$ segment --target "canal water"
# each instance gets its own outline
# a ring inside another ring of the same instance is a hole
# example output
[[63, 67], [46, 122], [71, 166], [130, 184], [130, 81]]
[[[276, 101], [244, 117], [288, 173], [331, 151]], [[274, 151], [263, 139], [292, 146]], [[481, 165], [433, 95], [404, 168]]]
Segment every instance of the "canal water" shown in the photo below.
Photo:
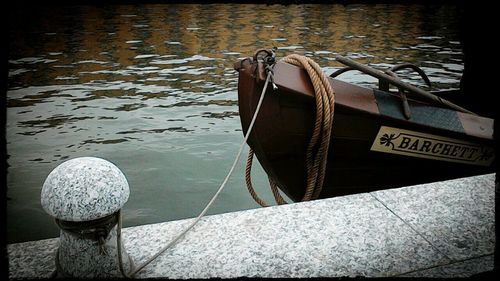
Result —
[[[56, 237], [60, 234], [52, 219], [40, 207], [40, 193], [45, 178], [58, 165], [74, 157], [93, 156], [109, 160], [122, 170], [131, 186], [130, 198], [123, 209], [124, 227], [195, 217], [216, 191], [228, 171], [243, 138], [237, 107], [237, 74], [232, 67], [237, 59], [252, 55], [257, 48], [277, 47], [278, 58], [293, 53], [310, 56], [329, 74], [342, 66], [333, 59], [338, 53], [374, 67], [385, 68], [403, 62], [416, 63], [429, 75], [435, 89], [458, 88], [463, 69], [463, 54], [459, 36], [460, 9], [453, 6], [389, 5], [259, 5], [225, 4], [201, 5], [190, 4], [168, 5], [148, 5], [52, 7], [9, 11], [8, 39], [9, 43], [6, 135], [8, 156], [7, 193], [7, 238], [9, 243]], [[233, 176], [209, 213], [214, 214], [254, 208], [258, 208], [246, 191], [243, 175], [244, 155]], [[254, 184], [259, 194], [269, 203], [273, 202], [264, 173], [257, 163], [254, 174]], [[367, 86], [376, 86], [376, 80], [354, 71], [339, 77], [347, 81]], [[402, 73], [405, 80], [420, 86], [425, 86], [415, 73]]]

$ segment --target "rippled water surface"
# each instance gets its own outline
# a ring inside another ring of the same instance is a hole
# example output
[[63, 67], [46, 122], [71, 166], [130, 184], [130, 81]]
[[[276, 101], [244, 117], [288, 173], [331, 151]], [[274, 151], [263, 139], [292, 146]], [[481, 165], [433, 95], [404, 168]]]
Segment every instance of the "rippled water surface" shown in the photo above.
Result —
[[[342, 66], [333, 59], [338, 53], [382, 69], [403, 62], [416, 63], [429, 75], [435, 89], [457, 88], [463, 69], [463, 56], [459, 36], [458, 23], [461, 12], [454, 6], [318, 5], [150, 5], [53, 7], [45, 9], [9, 11], [9, 37], [10, 45], [7, 101], [8, 199], [8, 243], [59, 236], [53, 220], [40, 207], [40, 192], [45, 178], [56, 166], [69, 159], [82, 156], [103, 157], [121, 168], [130, 183], [131, 197], [124, 207], [124, 227], [180, 219], [196, 216], [215, 192], [226, 174], [243, 138], [237, 108], [237, 74], [232, 67], [236, 59], [252, 55], [257, 48], [278, 46], [278, 58], [295, 52], [312, 57], [329, 74]], [[247, 193], [243, 178], [244, 161], [240, 161], [234, 176], [209, 213], [214, 214], [258, 207]], [[257, 167], [253, 175], [257, 190], [267, 202], [272, 202], [263, 171]], [[345, 80], [367, 86], [377, 85], [375, 79], [353, 72], [340, 76]], [[424, 85], [414, 73], [405, 73], [404, 78], [409, 82]]]

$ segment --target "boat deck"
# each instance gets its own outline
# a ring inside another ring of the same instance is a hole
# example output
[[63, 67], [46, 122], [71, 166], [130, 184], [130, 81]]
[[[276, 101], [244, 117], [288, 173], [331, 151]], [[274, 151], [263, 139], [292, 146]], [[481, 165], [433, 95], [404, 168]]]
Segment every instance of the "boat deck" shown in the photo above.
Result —
[[[205, 217], [199, 224], [171, 249], [138, 273], [137, 278], [150, 278], [157, 277], [182, 279], [186, 278], [287, 277], [341, 277], [345, 276], [384, 277], [390, 276], [427, 277], [465, 277], [493, 270], [494, 264], [495, 227], [494, 214], [494, 174], [484, 175], [441, 182], [339, 197], [308, 202], [248, 210]], [[11, 278], [48, 278], [54, 269], [54, 259], [58, 238], [7, 245]], [[123, 232], [125, 247], [136, 264], [140, 264], [161, 248], [191, 220], [180, 220], [162, 223], [125, 228]]]

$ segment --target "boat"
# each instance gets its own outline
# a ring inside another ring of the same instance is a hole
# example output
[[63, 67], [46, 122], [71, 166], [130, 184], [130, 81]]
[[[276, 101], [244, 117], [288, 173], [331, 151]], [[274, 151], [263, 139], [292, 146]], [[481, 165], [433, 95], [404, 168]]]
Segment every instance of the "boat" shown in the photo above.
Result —
[[[313, 199], [318, 199], [426, 183], [495, 172], [495, 149], [493, 133], [494, 120], [471, 112], [440, 96], [402, 82], [393, 71], [383, 72], [339, 56], [336, 60], [351, 64], [327, 78], [335, 97], [332, 128], [321, 190]], [[313, 132], [316, 111], [314, 87], [304, 68], [281, 60], [275, 60], [273, 50], [260, 49], [254, 55], [235, 62], [234, 67], [238, 72], [238, 105], [243, 133], [246, 134], [265, 85], [266, 76], [271, 70], [272, 87], [266, 87], [264, 98], [247, 142], [271, 181], [294, 202], [304, 200], [308, 176], [306, 151]], [[363, 71], [379, 78], [379, 88], [367, 88], [340, 80], [337, 75], [351, 69]], [[421, 72], [419, 68], [412, 65], [406, 66]], [[389, 89], [392, 84], [398, 91]], [[454, 97], [449, 92], [446, 98]]]

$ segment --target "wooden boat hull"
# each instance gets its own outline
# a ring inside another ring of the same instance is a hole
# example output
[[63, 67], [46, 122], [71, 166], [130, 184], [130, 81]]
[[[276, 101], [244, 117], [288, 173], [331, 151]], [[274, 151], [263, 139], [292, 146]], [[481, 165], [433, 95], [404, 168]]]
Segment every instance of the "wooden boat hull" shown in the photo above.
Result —
[[[319, 199], [342, 195], [411, 185], [493, 172], [494, 161], [493, 120], [416, 101], [410, 100], [412, 116], [408, 121], [400, 110], [400, 98], [392, 94], [361, 87], [334, 79], [329, 79], [335, 94], [334, 121], [324, 184]], [[311, 136], [315, 113], [314, 92], [309, 79], [301, 68], [282, 62], [277, 62], [274, 67], [274, 82], [278, 87], [277, 91], [268, 87], [265, 98], [248, 142], [265, 171], [288, 197], [295, 201], [300, 201], [304, 195], [306, 182], [305, 152]], [[240, 118], [245, 135], [263, 88], [262, 73], [257, 73], [261, 68], [249, 58], [236, 63], [235, 67], [239, 72], [238, 93]]]

